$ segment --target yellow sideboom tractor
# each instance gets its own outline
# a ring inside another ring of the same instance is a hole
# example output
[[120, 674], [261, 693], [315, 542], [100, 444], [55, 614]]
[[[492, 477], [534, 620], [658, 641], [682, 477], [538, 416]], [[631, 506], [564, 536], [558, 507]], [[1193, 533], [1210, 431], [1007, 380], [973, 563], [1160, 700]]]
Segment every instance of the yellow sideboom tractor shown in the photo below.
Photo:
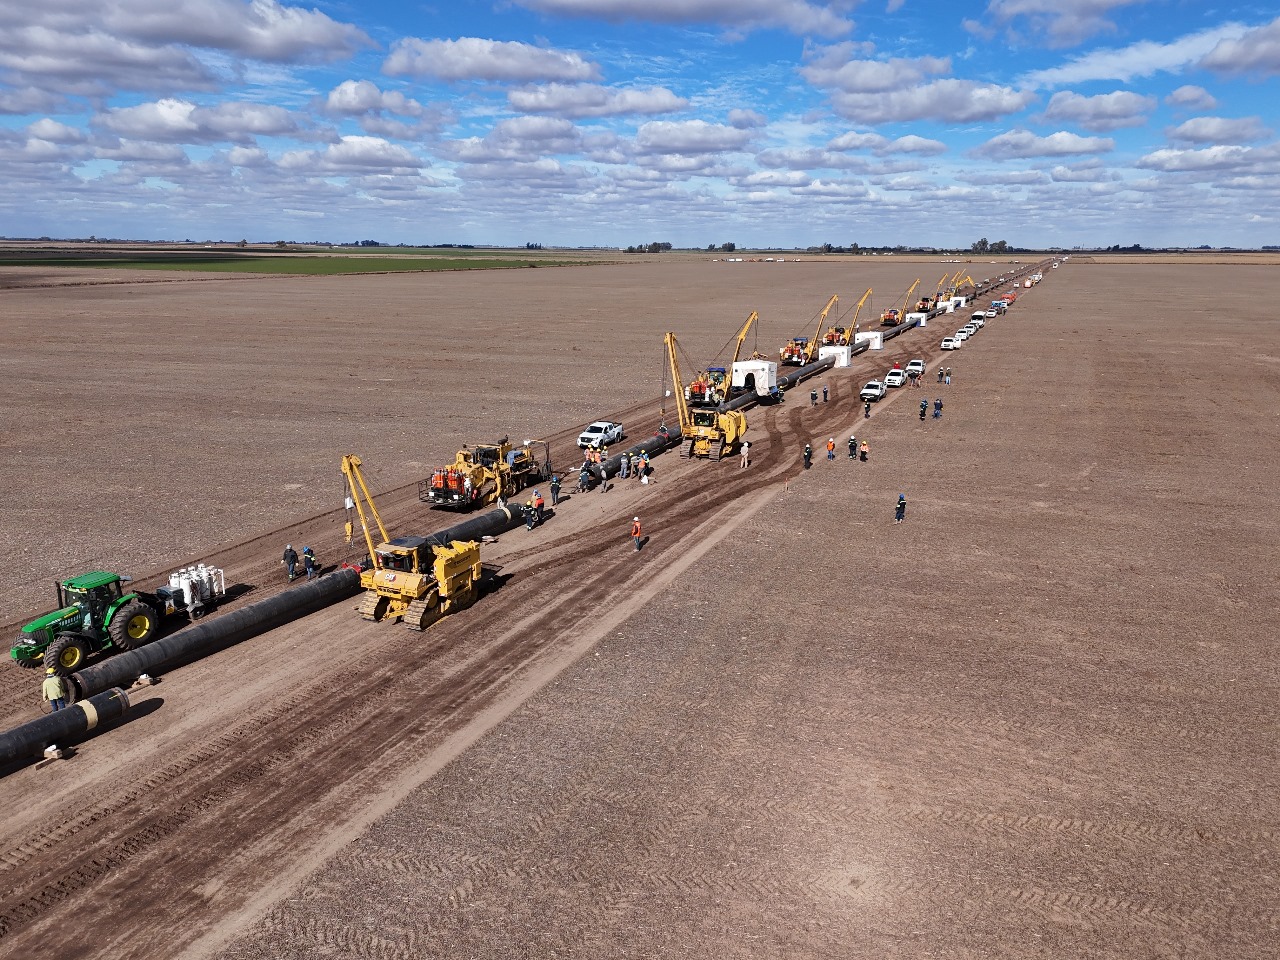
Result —
[[[369, 553], [369, 566], [361, 570], [360, 582], [365, 591], [358, 608], [360, 615], [370, 621], [401, 620], [411, 630], [422, 631], [445, 615], [470, 606], [478, 596], [482, 572], [479, 545], [473, 541], [453, 541], [447, 545], [432, 542], [429, 538], [418, 536], [389, 537], [366, 486], [358, 456], [343, 456], [342, 469], [349, 490], [348, 507], [356, 509]], [[369, 523], [371, 518], [382, 540], [375, 546]], [[347, 538], [350, 543], [353, 535], [352, 523], [347, 523]]]
[[664, 340], [668, 357], [682, 436], [680, 454], [682, 458], [696, 457], [718, 460], [737, 451], [747, 428], [746, 415], [738, 410], [723, 412], [715, 408], [690, 409], [684, 394], [682, 378], [676, 355], [677, 343], [674, 333], [666, 333]]

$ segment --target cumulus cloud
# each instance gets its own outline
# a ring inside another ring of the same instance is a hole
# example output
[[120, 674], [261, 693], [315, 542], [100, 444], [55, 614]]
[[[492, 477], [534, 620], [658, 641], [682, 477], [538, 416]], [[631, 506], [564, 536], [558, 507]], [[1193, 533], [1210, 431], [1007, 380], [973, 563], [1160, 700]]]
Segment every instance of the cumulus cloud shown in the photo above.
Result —
[[109, 159], [124, 162], [156, 162], [170, 164], [185, 164], [189, 159], [181, 146], [154, 142], [119, 139], [115, 144], [99, 146], [94, 155], [102, 159]]
[[1269, 135], [1270, 131], [1263, 125], [1259, 117], [1252, 117], [1231, 119], [1218, 117], [1197, 117], [1188, 120], [1176, 127], [1166, 130], [1169, 139], [1196, 143], [1219, 144], [1243, 144], [1259, 140]]
[[324, 108], [327, 113], [340, 116], [354, 116], [387, 112], [403, 116], [419, 117], [424, 111], [421, 104], [397, 91], [383, 91], [373, 82], [366, 80], [346, 80], [330, 91], [324, 102]]
[[1048, 182], [1048, 177], [1044, 172], [1036, 170], [1019, 171], [979, 172], [964, 172], [956, 175], [955, 180], [977, 186], [1021, 186], [1042, 184]]
[[1028, 73], [1018, 80], [1022, 85], [1033, 87], [1053, 87], [1099, 80], [1130, 81], [1136, 77], [1148, 77], [1160, 72], [1176, 73], [1200, 60], [1223, 40], [1237, 38], [1247, 30], [1240, 23], [1228, 23], [1181, 37], [1167, 43], [1141, 41], [1122, 48], [1098, 48], [1062, 65]]
[[873, 124], [931, 119], [945, 122], [962, 123], [991, 120], [1023, 109], [1036, 99], [1034, 93], [998, 85], [958, 79], [942, 79], [921, 85], [879, 94], [834, 92], [831, 103], [837, 115], [855, 122]]
[[975, 21], [966, 21], [966, 25], [973, 33], [990, 30], [988, 24], [1000, 27], [1008, 26], [1021, 31], [1028, 31], [1047, 40], [1050, 46], [1059, 47], [1073, 45], [1099, 33], [1116, 31], [1115, 24], [1105, 17], [1112, 9], [1144, 0], [1030, 0], [989, 0], [985, 20], [980, 24]]
[[908, 135], [892, 140], [877, 133], [850, 131], [831, 140], [827, 145], [828, 149], [840, 151], [868, 150], [880, 156], [895, 153], [912, 153], [922, 155], [934, 155], [946, 152], [948, 148], [942, 142], [913, 135]]
[[381, 138], [365, 136], [343, 136], [339, 142], [317, 151], [293, 151], [285, 153], [280, 159], [279, 166], [283, 169], [321, 174], [332, 173], [340, 174], [367, 171], [394, 171], [406, 173], [415, 171], [424, 164], [406, 148]]
[[[225, 50], [248, 58], [277, 62], [332, 60], [350, 56], [363, 47], [374, 45], [368, 36], [354, 25], [337, 22], [318, 10], [283, 5], [275, 0], [117, 0], [101, 6], [102, 22], [109, 32], [155, 43], [174, 43]], [[94, 5], [73, 4], [78, 12], [93, 11]]]
[[732, 109], [729, 113], [727, 118], [730, 125], [739, 129], [757, 129], [767, 125], [767, 118], [762, 114], [756, 111], [743, 109]]
[[39, 112], [53, 112], [63, 105], [62, 98], [48, 91], [31, 87], [12, 89], [0, 89], [0, 114], [26, 115]]
[[27, 134], [31, 137], [53, 143], [76, 143], [83, 142], [86, 138], [82, 131], [46, 117], [33, 123], [27, 127]]
[[383, 65], [383, 72], [393, 76], [433, 77], [448, 81], [476, 80], [525, 83], [559, 81], [570, 82], [599, 80], [599, 66], [586, 60], [578, 53], [544, 48], [516, 41], [499, 41], [477, 38], [462, 38], [455, 40], [424, 40], [417, 38], [405, 38], [396, 42]]
[[444, 142], [438, 147], [446, 157], [462, 162], [476, 164], [504, 161], [529, 162], [536, 158], [576, 151], [581, 147], [581, 135], [572, 122], [563, 118], [528, 116], [501, 120], [484, 138], [476, 137]]
[[1065, 131], [1061, 131], [1041, 137], [1021, 128], [994, 137], [973, 151], [974, 155], [997, 160], [1063, 156], [1100, 153], [1112, 150], [1116, 144], [1111, 138], [1085, 137]]
[[1274, 161], [1277, 151], [1273, 148], [1265, 153], [1261, 149], [1232, 145], [1219, 145], [1202, 149], [1182, 149], [1166, 148], [1155, 151], [1140, 158], [1135, 165], [1140, 168], [1171, 172], [1237, 171], [1254, 167], [1264, 156]]
[[842, 36], [852, 29], [854, 23], [836, 12], [841, 4], [811, 3], [806, 0], [515, 0], [522, 6], [550, 15], [590, 18], [615, 22], [634, 21], [683, 24], [711, 23], [739, 33], [765, 28], [785, 29], [797, 35]]
[[1280, 16], [1267, 25], [1250, 30], [1239, 37], [1223, 39], [1201, 60], [1199, 65], [1204, 68], [1227, 74], [1258, 73], [1265, 75], [1280, 74]]
[[1090, 131], [1104, 132], [1127, 127], [1142, 126], [1146, 120], [1145, 114], [1155, 108], [1157, 104], [1154, 97], [1144, 96], [1128, 91], [1116, 91], [1111, 93], [1092, 96], [1084, 96], [1071, 92], [1064, 91], [1053, 94], [1044, 113], [1044, 120], [1056, 122], [1073, 122]]
[[1183, 85], [1171, 92], [1165, 99], [1165, 103], [1170, 105], [1189, 109], [1210, 110], [1216, 108], [1218, 104], [1217, 100], [1206, 90], [1200, 86], [1190, 85]]
[[304, 62], [342, 58], [371, 43], [361, 29], [335, 21], [324, 14], [267, 0], [118, 0], [108, 3], [84, 3], [79, 0], [43, 0], [37, 3], [0, 6], [0, 67], [10, 72], [10, 84], [81, 95], [104, 96], [119, 90], [201, 90], [217, 88], [221, 78], [197, 51], [210, 50], [236, 57], [277, 62]]
[[635, 141], [636, 148], [640, 153], [655, 154], [695, 155], [741, 150], [748, 142], [751, 136], [748, 131], [724, 125], [713, 124], [700, 120], [684, 121], [652, 121], [644, 124], [638, 129]]
[[1076, 166], [1056, 165], [1050, 172], [1051, 179], [1055, 182], [1097, 183], [1113, 181], [1119, 178], [1118, 174], [1097, 164]]
[[811, 50], [808, 55], [809, 63], [799, 69], [799, 74], [816, 87], [852, 93], [882, 93], [921, 83], [927, 76], [947, 74], [951, 67], [949, 58], [925, 57], [912, 59], [896, 58], [885, 60], [851, 59], [851, 53], [859, 48], [852, 44], [847, 43]]
[[663, 87], [633, 88], [616, 89], [593, 84], [581, 84], [571, 85], [555, 83], [508, 91], [508, 102], [512, 109], [528, 113], [544, 113], [573, 118], [659, 114], [680, 110], [688, 106], [688, 101]]
[[97, 121], [100, 126], [124, 138], [181, 143], [248, 142], [256, 136], [285, 136], [299, 134], [299, 126], [292, 114], [284, 108], [256, 103], [231, 101], [208, 107], [200, 107], [191, 102], [174, 98], [168, 98], [131, 107], [108, 109]]

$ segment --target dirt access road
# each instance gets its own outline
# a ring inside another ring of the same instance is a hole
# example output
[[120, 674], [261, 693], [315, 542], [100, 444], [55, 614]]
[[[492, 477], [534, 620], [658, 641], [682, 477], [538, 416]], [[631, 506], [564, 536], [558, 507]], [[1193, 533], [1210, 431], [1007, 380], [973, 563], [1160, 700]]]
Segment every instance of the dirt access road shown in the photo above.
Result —
[[[1152, 268], [1151, 287], [1171, 292], [1154, 317], [1084, 323], [1133, 279], [1103, 267], [1058, 274], [949, 360], [957, 372], [942, 422], [918, 423], [911, 393], [900, 390], [864, 424], [853, 396], [871, 364], [832, 380], [833, 402], [813, 410], [796, 401], [752, 420], [753, 468], [658, 461], [658, 484], [575, 498], [544, 529], [505, 535], [495, 553], [511, 580], [478, 606], [433, 628], [426, 660], [398, 628], [362, 624], [340, 607], [176, 673], [152, 691], [162, 706], [86, 744], [74, 763], [20, 771], [0, 782], [9, 817], [0, 860], [8, 886], [0, 949], [25, 956], [37, 942], [64, 956], [647, 956], [697, 952], [736, 956], [1263, 956], [1276, 935], [1274, 762], [1275, 511], [1240, 508], [1261, 502], [1274, 464], [1244, 454], [1259, 436], [1273, 438], [1280, 333], [1261, 315], [1206, 332], [1193, 293]], [[1247, 355], [1252, 375], [1200, 406], [1185, 405], [1160, 381], [1114, 378], [1117, 354], [1180, 379], [1217, 377]], [[872, 443], [871, 463], [824, 462], [801, 474], [799, 445], [855, 429]], [[1229, 285], [1243, 312], [1267, 299], [1266, 278], [1247, 271], [1207, 292], [1220, 304]], [[638, 508], [654, 539], [638, 557], [624, 539], [628, 518]], [[899, 489], [912, 499], [905, 527], [887, 522]], [[1190, 353], [1174, 344], [1195, 336], [1209, 347]], [[912, 356], [911, 334], [893, 343]]]

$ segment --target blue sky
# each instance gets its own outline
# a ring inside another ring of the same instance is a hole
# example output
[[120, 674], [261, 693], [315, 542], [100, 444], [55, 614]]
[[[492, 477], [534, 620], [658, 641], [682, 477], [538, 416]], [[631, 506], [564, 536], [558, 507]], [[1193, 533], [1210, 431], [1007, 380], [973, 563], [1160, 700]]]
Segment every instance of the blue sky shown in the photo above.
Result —
[[446, 3], [296, 4], [281, 0], [44, 0], [0, 5], [0, 235], [102, 237], [571, 245], [676, 244], [800, 247], [824, 243], [966, 246], [981, 236], [1022, 246], [1280, 244], [1280, 22], [1274, 3], [1218, 5], [1191, 0], [512, 0]]

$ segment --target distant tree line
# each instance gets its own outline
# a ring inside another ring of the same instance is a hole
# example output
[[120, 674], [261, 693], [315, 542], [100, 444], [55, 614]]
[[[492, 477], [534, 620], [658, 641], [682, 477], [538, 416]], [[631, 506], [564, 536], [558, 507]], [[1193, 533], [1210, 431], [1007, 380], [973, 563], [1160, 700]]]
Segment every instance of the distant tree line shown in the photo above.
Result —
[[640, 245], [628, 246], [625, 250], [626, 253], [656, 253], [669, 251], [673, 249], [673, 244], [666, 242], [652, 242], [646, 245], [642, 244]]

